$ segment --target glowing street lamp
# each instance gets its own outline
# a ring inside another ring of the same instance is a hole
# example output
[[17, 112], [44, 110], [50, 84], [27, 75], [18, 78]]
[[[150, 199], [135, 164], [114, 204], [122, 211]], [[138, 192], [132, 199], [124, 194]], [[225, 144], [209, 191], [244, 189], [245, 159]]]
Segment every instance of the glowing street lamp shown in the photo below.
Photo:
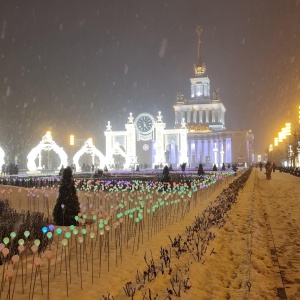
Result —
[[286, 124], [285, 130], [286, 136], [290, 136], [291, 134], [291, 123], [286, 123], [285, 126]]
[[70, 146], [74, 146], [75, 142], [75, 136], [74, 135], [70, 135]]
[[278, 146], [279, 138], [277, 137], [275, 138], [274, 139], [274, 146]]
[[273, 145], [271, 143], [269, 146], [269, 152], [272, 152], [273, 150]]

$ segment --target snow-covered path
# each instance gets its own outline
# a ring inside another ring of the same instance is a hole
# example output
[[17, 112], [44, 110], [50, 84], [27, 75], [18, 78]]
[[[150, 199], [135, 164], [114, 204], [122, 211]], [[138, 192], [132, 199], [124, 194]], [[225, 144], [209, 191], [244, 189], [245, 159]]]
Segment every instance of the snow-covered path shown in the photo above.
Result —
[[[300, 299], [300, 214], [300, 178], [284, 173], [274, 172], [270, 181], [265, 180], [264, 174], [259, 173], [258, 187], [257, 190], [258, 194], [265, 206], [265, 218], [269, 225], [269, 242], [270, 250], [274, 264], [278, 266], [277, 271], [279, 275], [282, 287], [285, 291], [287, 299]], [[284, 290], [279, 290], [280, 295], [284, 297]]]

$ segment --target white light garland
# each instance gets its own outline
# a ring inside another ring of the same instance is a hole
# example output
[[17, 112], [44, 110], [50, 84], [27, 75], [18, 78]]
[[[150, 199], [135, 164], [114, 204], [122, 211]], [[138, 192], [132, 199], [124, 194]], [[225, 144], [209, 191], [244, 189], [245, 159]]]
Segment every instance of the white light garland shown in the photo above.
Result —
[[37, 169], [35, 161], [38, 156], [42, 150], [48, 151], [52, 150], [58, 154], [60, 158], [61, 162], [57, 170], [60, 170], [62, 166], [67, 166], [68, 164], [68, 157], [66, 153], [63, 149], [63, 148], [58, 146], [52, 139], [51, 133], [47, 132], [45, 136], [42, 137], [42, 141], [34, 148], [31, 150], [27, 157], [28, 162], [27, 163], [27, 167], [29, 171], [35, 172]]
[[0, 147], [0, 166], [1, 168], [4, 163], [5, 165], [4, 156], [5, 158], [5, 153], [3, 149]]
[[106, 161], [104, 155], [94, 146], [91, 138], [84, 142], [84, 144], [80, 150], [74, 155], [73, 160], [74, 165], [75, 163], [76, 169], [77, 170], [81, 170], [81, 166], [79, 164], [79, 160], [82, 155], [86, 153], [89, 154], [93, 155], [91, 156], [96, 156], [99, 158], [100, 162], [100, 168], [104, 168]]

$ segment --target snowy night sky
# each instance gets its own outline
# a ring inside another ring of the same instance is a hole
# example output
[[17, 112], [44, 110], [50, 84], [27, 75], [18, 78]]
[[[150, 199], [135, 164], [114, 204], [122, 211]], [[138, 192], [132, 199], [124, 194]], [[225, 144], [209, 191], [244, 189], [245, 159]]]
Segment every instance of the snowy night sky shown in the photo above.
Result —
[[297, 122], [300, 102], [300, 81], [299, 76], [300, 56], [300, 1], [292, 0], [210, 0], [149, 0], [92, 0], [10, 1], [0, 0], [0, 145], [7, 153], [11, 162], [18, 153], [22, 164], [31, 148], [36, 146], [47, 130], [51, 130], [53, 138], [60, 146], [67, 148], [70, 133], [79, 138], [93, 137], [96, 146], [105, 153], [104, 131], [107, 121], [111, 121], [112, 130], [123, 130], [130, 111], [135, 116], [142, 112], [148, 112], [156, 116], [160, 109], [168, 128], [174, 128], [174, 115], [173, 106], [176, 101], [176, 92], [182, 92], [186, 98], [190, 98], [190, 80], [197, 55], [197, 44], [196, 25], [203, 27], [201, 38], [202, 55], [211, 83], [211, 92], [218, 89], [222, 101], [227, 109], [225, 119], [227, 129], [252, 129], [255, 135], [255, 154], [262, 154], [287, 121]]

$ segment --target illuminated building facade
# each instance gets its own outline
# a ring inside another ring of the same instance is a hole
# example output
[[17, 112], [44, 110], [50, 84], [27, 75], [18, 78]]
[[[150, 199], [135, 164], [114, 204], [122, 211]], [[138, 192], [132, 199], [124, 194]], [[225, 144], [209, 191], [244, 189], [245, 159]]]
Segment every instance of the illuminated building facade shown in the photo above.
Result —
[[245, 165], [253, 163], [252, 152], [254, 136], [251, 130], [226, 130], [225, 125], [225, 115], [226, 109], [217, 92], [211, 94], [210, 85], [210, 80], [206, 73], [206, 68], [202, 61], [200, 49], [201, 41], [200, 42], [201, 28], [197, 26], [198, 46], [197, 62], [194, 66], [194, 76], [190, 78], [191, 90], [190, 98], [186, 99], [182, 94], [178, 93], [176, 104], [174, 105], [175, 119], [175, 129], [166, 129], [160, 111], [156, 119], [148, 113], [142, 113], [134, 119], [131, 114], [126, 125], [125, 124], [126, 131], [113, 132], [109, 123], [105, 132], [106, 140], [106, 157], [110, 165], [114, 164], [114, 155], [119, 154], [125, 157], [126, 161], [124, 167], [138, 164], [163, 165], [168, 164], [179, 165], [185, 162], [192, 167], [196, 167], [201, 163], [205, 166], [213, 166], [215, 163], [217, 167], [221, 167], [223, 163], [227, 165], [232, 163]]
[[219, 96], [218, 92], [213, 92], [211, 97], [210, 86], [210, 81], [206, 73], [206, 68], [202, 61], [200, 47], [201, 43], [200, 38], [201, 32], [201, 28], [197, 26], [198, 44], [198, 53], [197, 62], [194, 66], [194, 76], [190, 78], [191, 90], [191, 94], [189, 99], [185, 99], [183, 95], [177, 94], [177, 101], [174, 106], [175, 116], [175, 127], [179, 126], [182, 119], [186, 119], [187, 139], [188, 162], [190, 166], [196, 166], [200, 163], [209, 166], [213, 165], [220, 166], [224, 163], [229, 164], [236, 163], [247, 164], [252, 163], [252, 149], [254, 137], [252, 131], [233, 130], [229, 131], [225, 129], [225, 115], [226, 109]]

